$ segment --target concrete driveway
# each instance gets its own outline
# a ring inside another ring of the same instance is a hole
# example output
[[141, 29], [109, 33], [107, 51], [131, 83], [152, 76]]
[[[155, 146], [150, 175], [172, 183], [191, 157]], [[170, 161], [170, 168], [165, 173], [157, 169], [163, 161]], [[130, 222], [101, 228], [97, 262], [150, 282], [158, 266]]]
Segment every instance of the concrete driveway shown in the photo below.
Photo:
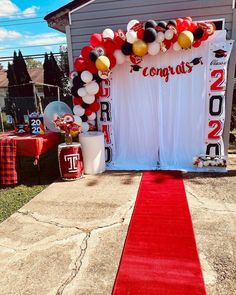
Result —
[[[58, 182], [54, 183], [0, 225], [0, 295], [109, 295], [112, 289], [129, 223], [136, 197], [142, 173], [136, 172], [108, 172], [97, 176], [87, 176], [83, 179], [73, 182]], [[209, 295], [232, 295], [236, 289], [236, 267], [235, 263], [236, 245], [236, 205], [235, 201], [236, 189], [236, 162], [232, 162], [231, 171], [227, 174], [184, 174], [185, 186], [193, 220], [197, 243], [207, 289]]]

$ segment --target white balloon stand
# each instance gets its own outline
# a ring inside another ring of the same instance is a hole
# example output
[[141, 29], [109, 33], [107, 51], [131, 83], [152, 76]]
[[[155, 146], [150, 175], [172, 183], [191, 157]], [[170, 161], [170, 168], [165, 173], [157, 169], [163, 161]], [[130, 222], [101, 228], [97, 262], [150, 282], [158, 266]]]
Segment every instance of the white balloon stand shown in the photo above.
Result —
[[84, 173], [87, 174], [96, 174], [101, 173], [105, 171], [105, 150], [104, 139], [104, 135], [102, 132], [90, 131], [92, 132], [87, 132], [79, 134], [79, 141], [81, 145], [82, 149], [83, 158], [84, 164]]

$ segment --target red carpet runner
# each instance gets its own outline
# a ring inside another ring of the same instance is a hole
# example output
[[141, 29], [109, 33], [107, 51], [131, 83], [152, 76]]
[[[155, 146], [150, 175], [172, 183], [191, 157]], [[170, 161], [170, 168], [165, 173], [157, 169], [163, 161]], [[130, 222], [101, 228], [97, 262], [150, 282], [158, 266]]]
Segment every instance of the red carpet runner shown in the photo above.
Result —
[[191, 218], [186, 198], [181, 172], [162, 172], [144, 172], [141, 182], [132, 218], [130, 224], [120, 264], [112, 294], [117, 295], [193, 295], [197, 294], [201, 295], [206, 294], [199, 261], [192, 225]]

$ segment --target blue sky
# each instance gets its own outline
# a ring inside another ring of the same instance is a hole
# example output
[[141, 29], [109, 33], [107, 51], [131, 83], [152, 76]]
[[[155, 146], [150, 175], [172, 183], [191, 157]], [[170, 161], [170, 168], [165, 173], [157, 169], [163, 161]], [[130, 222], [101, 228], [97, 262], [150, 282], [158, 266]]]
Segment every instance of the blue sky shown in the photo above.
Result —
[[[50, 45], [53, 44], [66, 44], [65, 34], [59, 32], [48, 27], [46, 22], [43, 19], [45, 15], [53, 11], [70, 2], [70, 0], [58, 0], [54, 1], [50, 0], [0, 0], [0, 58], [5, 57], [12, 56], [14, 49], [16, 50], [21, 49], [23, 55], [27, 55], [49, 52], [49, 51], [58, 52], [59, 48], [59, 45]], [[6, 63], [1, 63], [5, 65]], [[42, 45], [44, 46], [37, 46]]]

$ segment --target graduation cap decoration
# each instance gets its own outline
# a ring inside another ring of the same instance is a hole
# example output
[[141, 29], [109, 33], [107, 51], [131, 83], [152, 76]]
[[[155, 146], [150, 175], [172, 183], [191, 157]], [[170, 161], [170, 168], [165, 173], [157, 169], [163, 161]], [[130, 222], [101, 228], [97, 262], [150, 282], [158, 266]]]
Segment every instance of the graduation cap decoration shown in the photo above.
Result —
[[189, 63], [193, 63], [191, 64], [196, 65], [200, 63], [201, 64], [203, 64], [202, 59], [202, 57], [197, 57], [199, 58], [195, 58]]
[[136, 64], [135, 65], [131, 65], [131, 68], [130, 73], [132, 73], [134, 71], [138, 72], [142, 67]]
[[215, 53], [215, 57], [218, 58], [226, 57], [227, 55], [227, 51], [226, 51], [222, 49], [217, 49], [219, 50], [212, 51]]

